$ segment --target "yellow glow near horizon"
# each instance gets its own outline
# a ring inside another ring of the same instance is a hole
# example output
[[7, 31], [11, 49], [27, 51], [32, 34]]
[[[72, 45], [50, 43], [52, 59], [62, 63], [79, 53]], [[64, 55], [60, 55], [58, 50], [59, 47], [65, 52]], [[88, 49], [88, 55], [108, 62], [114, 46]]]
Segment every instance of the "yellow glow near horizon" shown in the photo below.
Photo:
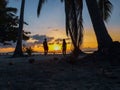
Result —
[[[69, 38], [66, 36], [66, 35], [64, 30], [49, 30], [51, 31], [47, 31], [49, 32], [45, 34], [49, 37], [55, 37], [53, 38], [55, 39], [50, 42], [48, 43], [52, 43], [54, 44], [49, 44], [49, 52], [62, 52], [62, 46], [60, 41], [59, 43], [61, 44], [56, 44], [58, 43], [54, 40], [57, 39]], [[95, 31], [90, 28], [85, 28], [88, 30], [84, 30], [84, 34], [83, 43], [81, 47], [81, 49], [86, 48], [97, 48], [97, 42], [96, 37], [94, 32]], [[114, 42], [115, 40], [120, 41], [120, 37], [119, 36], [120, 32], [119, 30], [118, 32], [119, 28], [110, 28], [108, 29], [110, 36], [111, 34], [111, 36]], [[0, 48], [0, 53], [14, 52], [14, 48], [12, 47], [2, 47], [4, 48]], [[44, 50], [42, 44], [38, 45], [36, 45], [32, 47], [34, 51], [40, 52], [44, 52]], [[71, 43], [67, 44], [67, 52], [70, 52], [71, 50], [71, 44], [69, 44]], [[35, 40], [31, 39], [27, 42], [34, 43], [34, 41], [37, 41]], [[70, 41], [71, 40], [67, 41], [70, 42]]]
[[14, 48], [12, 47], [9, 47], [5, 48], [0, 48], [0, 53], [4, 53], [13, 52], [14, 50]]
[[[49, 50], [47, 51], [52, 52], [61, 52], [61, 45], [57, 44], [52, 44], [54, 45], [48, 45]], [[39, 52], [44, 52], [44, 49], [42, 45], [40, 47], [36, 46], [33, 47], [33, 50]]]
[[49, 51], [54, 51], [52, 52], [57, 51], [61, 51], [61, 46], [57, 44], [52, 44], [54, 45], [48, 45], [49, 49]]
[[55, 51], [60, 50], [61, 50], [61, 46], [56, 44], [54, 44], [53, 48]]

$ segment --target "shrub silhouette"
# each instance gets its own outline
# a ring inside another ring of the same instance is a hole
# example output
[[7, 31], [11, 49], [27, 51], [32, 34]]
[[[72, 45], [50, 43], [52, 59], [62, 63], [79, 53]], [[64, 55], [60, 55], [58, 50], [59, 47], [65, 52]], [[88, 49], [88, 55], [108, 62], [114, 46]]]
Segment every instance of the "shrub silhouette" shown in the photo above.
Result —
[[33, 52], [33, 49], [31, 47], [27, 47], [26, 46], [25, 51], [28, 55], [29, 56], [31, 56]]

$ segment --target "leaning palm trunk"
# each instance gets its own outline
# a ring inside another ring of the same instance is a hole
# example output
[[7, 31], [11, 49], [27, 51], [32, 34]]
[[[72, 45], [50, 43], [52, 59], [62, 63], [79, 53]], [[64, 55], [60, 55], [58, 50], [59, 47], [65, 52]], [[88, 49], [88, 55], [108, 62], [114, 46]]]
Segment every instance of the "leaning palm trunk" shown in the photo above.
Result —
[[22, 46], [22, 42], [23, 30], [23, 26], [24, 16], [24, 12], [25, 0], [22, 0], [21, 6], [20, 17], [19, 25], [18, 34], [17, 44], [13, 55], [15, 57], [23, 56]]
[[86, 0], [87, 5], [88, 9], [91, 19], [93, 25], [97, 40], [98, 44], [98, 51], [101, 51], [105, 48], [110, 48], [108, 47], [112, 44], [112, 40], [109, 34], [108, 33], [102, 18], [100, 15], [100, 13], [96, 0]]

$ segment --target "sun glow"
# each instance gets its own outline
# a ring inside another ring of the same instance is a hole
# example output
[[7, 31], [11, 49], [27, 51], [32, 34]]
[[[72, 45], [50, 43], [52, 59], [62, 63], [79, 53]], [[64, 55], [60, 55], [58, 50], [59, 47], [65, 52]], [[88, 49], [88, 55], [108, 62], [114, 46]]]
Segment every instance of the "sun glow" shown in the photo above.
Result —
[[55, 51], [60, 50], [61, 50], [61, 49], [60, 45], [55, 44], [54, 43], [53, 48]]
[[47, 46], [49, 47], [49, 51], [58, 51], [56, 52], [61, 51], [61, 45], [57, 44], [55, 44]]

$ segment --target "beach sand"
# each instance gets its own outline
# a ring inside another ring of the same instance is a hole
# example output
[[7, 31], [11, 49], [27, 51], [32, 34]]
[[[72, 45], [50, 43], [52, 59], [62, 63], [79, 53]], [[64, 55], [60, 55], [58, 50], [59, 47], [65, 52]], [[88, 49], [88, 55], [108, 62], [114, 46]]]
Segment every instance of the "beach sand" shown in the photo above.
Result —
[[[66, 62], [62, 55], [49, 55], [45, 56], [43, 55], [39, 55], [28, 57], [16, 58], [12, 58], [8, 55], [3, 55], [1, 56], [0, 57], [0, 90], [120, 90], [120, 65], [113, 65], [111, 66], [109, 62], [106, 60], [107, 61], [101, 60], [102, 61], [93, 60], [89, 61], [85, 58], [81, 59], [74, 63]], [[30, 60], [33, 60], [33, 62], [30, 62]]]

